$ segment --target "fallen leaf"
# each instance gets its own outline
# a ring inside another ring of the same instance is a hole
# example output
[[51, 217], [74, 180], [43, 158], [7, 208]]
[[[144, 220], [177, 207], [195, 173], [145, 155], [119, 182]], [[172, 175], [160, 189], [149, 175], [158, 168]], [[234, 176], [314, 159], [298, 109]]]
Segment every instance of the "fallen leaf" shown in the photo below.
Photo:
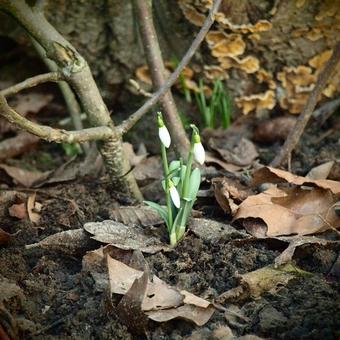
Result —
[[263, 183], [279, 183], [286, 182], [297, 185], [314, 185], [324, 189], [328, 189], [332, 191], [332, 193], [338, 196], [340, 195], [340, 182], [336, 181], [328, 180], [325, 179], [313, 180], [309, 178], [295, 175], [289, 172], [282, 170], [270, 167], [264, 167], [254, 172], [253, 178], [252, 185], [256, 186]]
[[254, 271], [239, 275], [240, 285], [229, 290], [219, 296], [215, 300], [216, 302], [222, 304], [232, 301], [238, 301], [246, 299], [250, 297], [254, 299], [260, 298], [262, 294], [268, 292], [275, 293], [289, 283], [288, 282], [295, 278], [303, 276], [309, 276], [313, 274], [306, 272], [291, 264], [286, 264], [276, 268], [272, 265], [264, 267]]
[[248, 196], [253, 194], [254, 192], [244, 186], [235, 179], [224, 177], [217, 177], [212, 179], [212, 185], [214, 189], [215, 198], [222, 209], [228, 214], [234, 215], [236, 212], [240, 203], [248, 197]]
[[0, 164], [0, 169], [4, 170], [7, 174], [9, 176], [18, 184], [22, 185], [25, 187], [32, 187], [33, 183], [45, 176], [46, 173], [39, 172], [37, 171], [35, 172], [16, 167], [12, 166], [9, 166], [5, 164]]
[[32, 193], [28, 198], [27, 203], [27, 210], [29, 218], [32, 223], [37, 224], [40, 220], [41, 217], [39, 212], [40, 212], [42, 207], [41, 203], [37, 202], [36, 201], [36, 193]]
[[132, 285], [127, 293], [123, 297], [119, 303], [117, 307], [117, 312], [120, 319], [129, 329], [132, 332], [138, 334], [145, 334], [147, 329], [148, 322], [148, 318], [145, 314], [142, 309], [142, 303], [145, 298], [148, 284], [148, 279], [149, 275], [148, 271], [145, 271], [140, 278], [135, 279]]
[[8, 208], [8, 211], [10, 216], [15, 217], [19, 219], [24, 219], [27, 217], [27, 213], [26, 204], [24, 203], [20, 203], [18, 204], [14, 204]]
[[39, 242], [31, 244], [25, 246], [26, 249], [30, 249], [39, 247], [50, 250], [55, 251], [59, 251], [71, 255], [83, 254], [87, 250], [90, 248], [93, 243], [90, 238], [88, 234], [81, 228], [79, 229], [69, 230], [57, 233], [47, 237]]
[[126, 225], [133, 224], [144, 226], [158, 225], [164, 223], [163, 219], [159, 215], [159, 214], [149, 207], [143, 206], [131, 206], [127, 207], [120, 207], [109, 211], [109, 217], [113, 220], [122, 223]]
[[327, 178], [330, 173], [335, 162], [333, 161], [329, 161], [313, 168], [312, 168], [306, 176], [308, 178], [312, 180], [314, 180], [327, 179]]
[[338, 243], [338, 241], [333, 241], [319, 238], [312, 236], [296, 236], [292, 237], [282, 237], [276, 238], [281, 241], [285, 241], [290, 242], [288, 246], [280, 255], [276, 257], [274, 263], [275, 267], [278, 267], [291, 262], [295, 253], [296, 249], [307, 244], [326, 245], [330, 244], [331, 243]]
[[12, 239], [13, 235], [10, 234], [5, 231], [1, 228], [0, 229], [0, 245], [3, 245], [7, 243]]
[[230, 225], [225, 223], [218, 222], [213, 220], [200, 218], [191, 218], [188, 225], [188, 229], [192, 232], [197, 236], [203, 240], [212, 242], [216, 242], [221, 239], [226, 240], [241, 238], [247, 238], [250, 236], [242, 230], [238, 230]]
[[37, 113], [53, 100], [53, 95], [49, 94], [42, 94], [38, 93], [32, 92], [29, 94], [21, 94], [23, 93], [16, 94], [15, 98], [11, 101], [11, 107], [22, 115], [25, 116], [29, 113]]
[[207, 151], [206, 154], [206, 156], [205, 163], [210, 164], [210, 163], [219, 165], [221, 168], [229, 172], [231, 172], [233, 173], [242, 169], [244, 167], [229, 163], [228, 163], [214, 156], [212, 152]]
[[256, 129], [253, 136], [253, 140], [264, 143], [272, 143], [286, 140], [287, 137], [292, 128], [295, 126], [296, 121], [296, 117], [286, 116], [282, 116], [284, 117], [279, 117], [268, 120], [260, 123], [260, 124]]
[[[139, 305], [141, 297], [143, 296], [143, 300], [141, 305], [141, 309], [149, 319], [159, 322], [167, 321], [176, 318], [180, 318], [191, 321], [198, 325], [202, 325], [208, 321], [214, 312], [215, 308], [207, 301], [196, 296], [186, 291], [179, 290], [174, 287], [169, 286], [155, 275], [151, 277], [144, 271], [137, 270], [123, 263], [108, 256], [107, 259], [111, 293], [121, 294], [125, 295], [130, 293], [129, 298], [131, 303], [131, 299], [134, 295], [136, 299], [135, 305]], [[147, 287], [145, 287], [145, 281], [147, 278]], [[140, 292], [136, 291], [139, 286]]]
[[130, 250], [139, 250], [143, 252], [153, 254], [159, 251], [169, 249], [168, 245], [161, 242], [158, 237], [146, 234], [146, 230], [136, 225], [126, 225], [119, 222], [108, 220], [101, 222], [89, 222], [84, 225], [84, 229], [88, 232], [93, 235], [92, 238], [97, 241], [110, 244], [121, 249]]
[[332, 228], [336, 228], [340, 226], [340, 220], [335, 211], [335, 199], [330, 191], [317, 188], [313, 188], [306, 190], [298, 188], [282, 190], [274, 187], [272, 187], [267, 190], [257, 195], [249, 196], [246, 200], [241, 203], [235, 216], [234, 220], [250, 218], [258, 218], [264, 221], [266, 230], [261, 233], [266, 236], [291, 235], [291, 234], [304, 235], [316, 233]]
[[254, 144], [248, 139], [243, 137], [239, 138], [239, 136], [235, 136], [228, 138], [210, 138], [208, 143], [209, 147], [221, 155], [221, 156], [226, 162], [234, 164], [243, 167], [248, 166], [258, 157], [258, 153]]
[[8, 138], [1, 142], [0, 143], [0, 162], [10, 158], [20, 155], [30, 149], [39, 142], [40, 138], [29, 133], [25, 132], [21, 132], [14, 137]]
[[137, 181], [143, 186], [147, 184], [151, 181], [157, 179], [161, 179], [163, 176], [163, 171], [162, 164], [161, 160], [159, 156], [153, 156], [142, 160], [133, 170], [133, 173]]

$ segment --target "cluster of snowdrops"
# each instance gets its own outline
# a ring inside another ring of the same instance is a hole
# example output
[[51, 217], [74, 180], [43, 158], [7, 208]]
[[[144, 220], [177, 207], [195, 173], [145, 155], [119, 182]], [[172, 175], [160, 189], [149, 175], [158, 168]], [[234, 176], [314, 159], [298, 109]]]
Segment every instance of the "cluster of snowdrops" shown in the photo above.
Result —
[[145, 203], [157, 211], [166, 224], [170, 240], [170, 244], [174, 246], [181, 240], [185, 233], [186, 225], [191, 213], [199, 188], [201, 180], [201, 173], [199, 168], [193, 168], [193, 164], [194, 160], [202, 166], [205, 160], [205, 152], [201, 142], [198, 128], [194, 124], [190, 125], [192, 132], [190, 147], [186, 163], [181, 159], [168, 162], [167, 150], [170, 146], [171, 142], [171, 138], [163, 119], [162, 114], [158, 111], [158, 122], [159, 136], [161, 143], [161, 152], [164, 175], [164, 179], [162, 182], [162, 186], [165, 192], [166, 198], [166, 207], [160, 205], [151, 201], [145, 201]]

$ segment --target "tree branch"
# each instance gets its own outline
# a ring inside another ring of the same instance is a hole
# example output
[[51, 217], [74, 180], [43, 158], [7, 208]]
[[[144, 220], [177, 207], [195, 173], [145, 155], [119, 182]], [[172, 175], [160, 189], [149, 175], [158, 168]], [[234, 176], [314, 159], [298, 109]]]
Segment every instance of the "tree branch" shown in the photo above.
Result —
[[62, 75], [58, 72], [49, 72], [49, 73], [38, 75], [27, 79], [19, 83], [1, 91], [0, 92], [3, 96], [8, 96], [13, 95], [21, 91], [35, 86], [42, 83], [49, 82], [57, 82], [63, 79]]
[[289, 156], [293, 150], [297, 145], [304, 130], [310, 118], [317, 103], [318, 99], [322, 92], [328, 80], [332, 74], [336, 67], [339, 61], [340, 57], [340, 42], [338, 42], [335, 47], [333, 53], [331, 57], [326, 64], [324, 68], [320, 73], [314, 88], [309, 97], [302, 112], [297, 120], [294, 128], [292, 129], [287, 138], [279, 153], [270, 164], [273, 167], [277, 167], [281, 165]]
[[100, 127], [90, 128], [78, 131], [69, 131], [51, 128], [51, 127], [42, 125], [32, 122], [19, 114], [9, 106], [4, 96], [0, 93], [0, 115], [7, 119], [11, 123], [19, 128], [23, 130], [31, 133], [45, 140], [50, 142], [52, 141], [60, 143], [62, 142], [69, 143], [74, 143], [78, 142], [80, 143], [93, 140], [102, 140], [109, 139], [112, 135], [112, 131], [109, 127], [105, 126]]
[[175, 70], [160, 89], [156, 92], [153, 95], [148, 101], [128, 118], [119, 125], [118, 128], [121, 134], [123, 134], [130, 130], [159, 100], [171, 87], [175, 82], [184, 68], [189, 62], [197, 50], [212, 25], [214, 21], [214, 17], [220, 5], [221, 0], [215, 0], [204, 23], [199, 32], [192, 43], [190, 47]]
[[[147, 62], [151, 75], [154, 90], [157, 90], [162, 87], [166, 80], [165, 69], [164, 63], [152, 17], [152, 0], [134, 0], [134, 4], [136, 9], [140, 30]], [[188, 152], [190, 143], [187, 137], [177, 110], [176, 104], [173, 97], [170, 88], [160, 99], [169, 128], [174, 142], [175, 150], [177, 150], [182, 157], [186, 157]]]

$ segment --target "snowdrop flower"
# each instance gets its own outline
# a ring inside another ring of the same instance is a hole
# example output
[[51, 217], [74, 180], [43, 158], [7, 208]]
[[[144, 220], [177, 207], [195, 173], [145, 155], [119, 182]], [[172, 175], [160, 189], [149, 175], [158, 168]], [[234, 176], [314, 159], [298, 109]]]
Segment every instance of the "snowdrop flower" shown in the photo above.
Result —
[[169, 182], [169, 186], [170, 196], [176, 208], [180, 208], [180, 197], [178, 192], [174, 184], [170, 179]]
[[194, 135], [194, 141], [193, 152], [195, 160], [200, 164], [203, 165], [205, 161], [205, 151], [201, 142], [201, 140], [199, 135], [195, 130]]
[[171, 138], [168, 130], [164, 123], [162, 116], [160, 112], [158, 112], [158, 121], [159, 133], [159, 137], [163, 145], [168, 149], [171, 143]]

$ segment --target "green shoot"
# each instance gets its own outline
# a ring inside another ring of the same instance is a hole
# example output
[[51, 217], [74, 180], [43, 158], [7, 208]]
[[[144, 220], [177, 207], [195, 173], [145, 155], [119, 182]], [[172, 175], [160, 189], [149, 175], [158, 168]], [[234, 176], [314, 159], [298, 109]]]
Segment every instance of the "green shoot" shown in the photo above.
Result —
[[199, 92], [195, 94], [196, 102], [203, 119], [204, 127], [214, 128], [218, 127], [217, 125], [218, 117], [220, 120], [221, 124], [220, 124], [223, 129], [227, 129], [231, 123], [232, 107], [232, 103], [230, 95], [220, 79], [215, 81], [211, 97], [207, 99], [204, 90], [204, 83], [202, 79], [199, 82]]

